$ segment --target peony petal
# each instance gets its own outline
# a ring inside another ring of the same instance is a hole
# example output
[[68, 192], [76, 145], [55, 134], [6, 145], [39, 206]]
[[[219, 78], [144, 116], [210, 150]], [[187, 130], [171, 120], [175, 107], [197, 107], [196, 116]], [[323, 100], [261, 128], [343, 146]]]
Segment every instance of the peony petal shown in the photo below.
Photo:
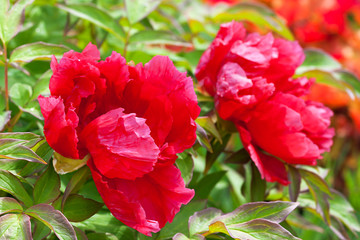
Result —
[[199, 63], [195, 71], [195, 75], [198, 80], [200, 85], [203, 86], [208, 93], [213, 96], [215, 95], [215, 88], [217, 79], [217, 75], [220, 68], [223, 63], [225, 58], [234, 42], [245, 39], [246, 31], [241, 22], [232, 21], [228, 23], [222, 24], [218, 33], [216, 37], [209, 47], [204, 53], [200, 59]]
[[252, 143], [251, 135], [243, 126], [237, 125], [238, 130], [244, 147], [249, 153], [251, 158], [257, 167], [260, 173], [262, 178], [270, 182], [278, 182], [284, 185], [288, 185], [290, 182], [288, 181], [286, 169], [284, 163], [277, 159], [273, 157], [263, 153], [256, 148]]
[[81, 134], [80, 138], [85, 144], [92, 157], [97, 168], [102, 174], [109, 178], [113, 178], [134, 179], [142, 176], [151, 171], [158, 158], [159, 150], [150, 134], [150, 128], [145, 124], [145, 119], [136, 117], [135, 114], [124, 114], [122, 108], [118, 108], [110, 111], [102, 115], [94, 120], [86, 126]]
[[192, 146], [196, 139], [196, 125], [194, 121], [200, 113], [200, 109], [197, 104], [197, 98], [193, 89], [193, 83], [191, 77], [186, 77], [186, 73], [182, 73], [177, 70], [172, 62], [168, 57], [160, 56], [156, 56], [143, 67], [140, 63], [135, 67], [129, 67], [131, 80], [125, 88], [122, 106], [127, 113], [133, 112], [139, 117], [145, 118], [147, 124], [151, 130], [151, 135], [161, 150], [160, 158], [160, 162], [166, 164], [173, 164], [177, 157], [176, 154]]
[[140, 178], [134, 180], [114, 179], [105, 178], [96, 168], [91, 160], [87, 162], [92, 172], [93, 178], [98, 190], [106, 205], [115, 217], [125, 224], [150, 237], [152, 232], [158, 232], [167, 222], [171, 222], [177, 212], [179, 211], [182, 204], [186, 204], [191, 200], [194, 195], [194, 191], [186, 188], [180, 172], [175, 166], [169, 166], [158, 168]]
[[68, 112], [65, 115], [65, 109], [62, 98], [52, 97], [47, 97], [39, 96], [38, 99], [44, 119], [44, 134], [49, 145], [57, 152], [66, 157], [75, 159], [79, 159], [79, 154], [77, 148], [78, 139], [77, 137], [76, 128], [78, 123], [78, 119], [73, 107], [69, 108]]

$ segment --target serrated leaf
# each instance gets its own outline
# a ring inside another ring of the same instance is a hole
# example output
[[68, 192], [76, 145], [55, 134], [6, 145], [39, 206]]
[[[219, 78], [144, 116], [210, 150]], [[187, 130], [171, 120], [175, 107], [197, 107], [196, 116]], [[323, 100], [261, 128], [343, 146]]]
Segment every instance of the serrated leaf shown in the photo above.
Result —
[[230, 225], [226, 225], [222, 222], [218, 221], [209, 226], [209, 233], [215, 233], [219, 232], [224, 233], [236, 239], [259, 240], [295, 240], [300, 238], [295, 237], [288, 231], [282, 227], [278, 224], [265, 219], [257, 219], [247, 222], [238, 224]]
[[9, 172], [8, 171], [0, 170], [0, 189], [12, 195], [25, 204], [25, 206], [32, 206], [33, 202], [32, 198], [31, 198], [18, 178]]
[[194, 163], [193, 159], [191, 155], [186, 153], [181, 153], [183, 154], [179, 154], [179, 158], [176, 161], [176, 165], [179, 169], [181, 171], [181, 175], [184, 180], [184, 181], [187, 186], [190, 182], [192, 178], [194, 167]]
[[206, 116], [204, 117], [199, 117], [196, 119], [196, 123], [198, 124], [213, 136], [222, 144], [222, 139], [220, 134], [214, 123], [211, 118], [210, 118]]
[[7, 11], [9, 4], [8, 5], [9, 2], [5, 0], [1, 2], [0, 23], [0, 39], [4, 42], [6, 43], [17, 34], [20, 30], [22, 23], [22, 16], [24, 13], [25, 7], [29, 5], [34, 1], [32, 0], [20, 0], [18, 1]]
[[289, 187], [289, 192], [290, 200], [294, 202], [296, 202], [300, 192], [301, 178], [301, 177], [300, 173], [298, 169], [289, 165], [288, 166], [288, 178], [290, 182]]
[[9, 212], [22, 212], [23, 208], [22, 207], [14, 198], [6, 197], [1, 197], [0, 200], [0, 215], [2, 215]]
[[189, 234], [188, 225], [188, 218], [196, 212], [201, 210], [205, 208], [206, 204], [206, 201], [200, 200], [202, 201], [191, 201], [189, 204], [182, 206], [180, 212], [176, 214], [172, 222], [165, 225], [160, 232], [159, 236], [157, 237], [160, 239], [164, 239], [173, 237], [176, 233], [183, 233], [187, 235]]
[[34, 60], [51, 60], [51, 58], [54, 54], [57, 57], [62, 57], [62, 55], [66, 52], [70, 50], [69, 48], [63, 45], [59, 45], [41, 42], [35, 42], [37, 43], [33, 43], [22, 45], [18, 47], [13, 50], [10, 57], [9, 62], [30, 62]]
[[239, 207], [232, 212], [221, 216], [215, 219], [216, 221], [220, 221], [226, 224], [226, 225], [242, 223], [250, 221], [256, 219], [266, 219], [276, 223], [281, 223], [298, 205], [298, 203], [281, 201], [275, 201], [271, 202], [255, 202], [244, 204]]
[[194, 189], [196, 194], [195, 197], [195, 199], [207, 199], [211, 191], [212, 190], [213, 190], [215, 186], [221, 179], [224, 175], [225, 175], [226, 171], [219, 171], [207, 175], [202, 178], [196, 185]]
[[32, 240], [31, 231], [31, 225], [29, 216], [28, 216], [24, 214], [7, 214], [0, 217], [0, 239], [3, 240]]
[[70, 4], [64, 5], [58, 4], [57, 6], [61, 9], [66, 11], [73, 15], [83, 19], [87, 20], [96, 25], [104, 29], [120, 39], [123, 39], [125, 35], [124, 31], [120, 25], [104, 10], [99, 8], [95, 5], [91, 4]]
[[169, 44], [178, 46], [191, 47], [192, 45], [173, 33], [169, 31], [143, 30], [145, 31], [140, 31], [134, 34], [129, 38], [129, 42], [132, 43], [150, 43]]
[[296, 73], [299, 74], [310, 71], [315, 70], [329, 71], [333, 71], [341, 68], [341, 64], [330, 55], [324, 51], [319, 49], [314, 49], [308, 48], [310, 49], [305, 49], [304, 54], [305, 52], [305, 59], [301, 66], [297, 68]]
[[314, 173], [303, 169], [300, 169], [300, 174], [307, 184], [309, 188], [310, 192], [314, 199], [316, 203], [316, 208], [327, 224], [330, 225], [329, 203], [328, 199], [331, 194], [330, 190], [327, 184], [326, 183], [321, 177]]
[[76, 234], [74, 229], [67, 219], [66, 218], [60, 211], [56, 210], [51, 206], [46, 204], [38, 204], [27, 209], [25, 212], [28, 215], [35, 218], [40, 221], [52, 230], [55, 234], [60, 240], [71, 240], [76, 239]]
[[53, 168], [50, 163], [46, 170], [39, 178], [36, 182], [34, 188], [33, 192], [34, 200], [35, 204], [42, 203], [49, 203], [55, 200], [60, 194], [60, 180], [59, 175], [57, 175], [53, 169]]
[[89, 218], [99, 211], [103, 205], [103, 204], [90, 199], [85, 198], [79, 195], [70, 195], [65, 203], [63, 210], [64, 215], [68, 218], [69, 221], [76, 222], [80, 222], [85, 220]]
[[83, 159], [75, 159], [67, 158], [63, 156], [56, 152], [54, 152], [53, 164], [55, 171], [59, 174], [64, 174], [72, 172], [77, 170], [84, 166], [89, 158], [90, 158], [90, 154], [86, 155]]
[[223, 214], [221, 210], [214, 208], [208, 208], [201, 211], [197, 212], [189, 218], [189, 232], [190, 236], [199, 233], [207, 232], [209, 229], [209, 225], [213, 222], [215, 218], [220, 216]]
[[154, 11], [161, 2], [161, 0], [125, 0], [125, 5], [128, 18], [128, 19], [131, 25], [143, 19], [144, 18], [153, 11]]

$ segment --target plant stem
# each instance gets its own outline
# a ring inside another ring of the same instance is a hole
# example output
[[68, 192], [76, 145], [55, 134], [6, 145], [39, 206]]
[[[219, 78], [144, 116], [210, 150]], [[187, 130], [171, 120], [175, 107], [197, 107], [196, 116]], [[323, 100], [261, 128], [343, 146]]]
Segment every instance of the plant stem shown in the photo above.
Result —
[[129, 42], [131, 27], [130, 25], [129, 28], [126, 34], [126, 36], [124, 46], [123, 56], [126, 60], [127, 49]]
[[8, 125], [8, 132], [12, 132], [12, 130], [15, 125], [19, 120], [23, 112], [23, 110], [19, 109], [19, 111], [11, 120]]
[[8, 83], [8, 63], [7, 54], [7, 50], [5, 42], [3, 42], [4, 58], [4, 71], [5, 87], [5, 95], [6, 107], [6, 111], [10, 110], [9, 109], [9, 100]]

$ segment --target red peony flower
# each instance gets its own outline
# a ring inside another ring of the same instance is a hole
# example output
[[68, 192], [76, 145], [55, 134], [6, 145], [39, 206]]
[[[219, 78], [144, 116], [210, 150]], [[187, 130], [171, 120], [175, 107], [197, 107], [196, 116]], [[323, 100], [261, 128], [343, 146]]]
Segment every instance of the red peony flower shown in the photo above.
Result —
[[127, 225], [146, 235], [159, 231], [167, 222], [171, 222], [175, 214], [179, 211], [181, 204], [186, 204], [192, 199], [194, 191], [186, 188], [180, 172], [173, 164], [177, 158], [177, 154], [192, 146], [196, 138], [196, 127], [195, 120], [200, 113], [191, 78], [178, 71], [168, 57], [157, 56], [144, 66], [140, 64], [134, 67], [127, 65], [125, 59], [115, 52], [104, 61], [98, 62], [100, 55], [95, 45], [89, 44], [82, 53], [72, 52], [65, 53], [59, 64], [54, 57], [51, 64], [54, 73], [50, 80], [51, 96], [38, 98], [45, 121], [44, 133], [49, 144], [56, 152], [68, 158], [79, 159], [90, 153], [91, 157], [88, 163], [98, 190], [105, 203], [115, 217]]
[[295, 42], [275, 38], [270, 34], [263, 36], [256, 33], [247, 34], [241, 23], [231, 22], [221, 26], [216, 38], [200, 59], [196, 72], [196, 76], [199, 82], [215, 99], [215, 106], [221, 118], [235, 122], [244, 146], [249, 153], [263, 177], [268, 181], [276, 181], [286, 185], [288, 181], [284, 163], [314, 165], [324, 152], [329, 150], [334, 133], [333, 129], [329, 129], [331, 110], [318, 103], [304, 100], [299, 97], [307, 94], [314, 80], [305, 78], [292, 78], [296, 69], [304, 60], [304, 54], [300, 46]]

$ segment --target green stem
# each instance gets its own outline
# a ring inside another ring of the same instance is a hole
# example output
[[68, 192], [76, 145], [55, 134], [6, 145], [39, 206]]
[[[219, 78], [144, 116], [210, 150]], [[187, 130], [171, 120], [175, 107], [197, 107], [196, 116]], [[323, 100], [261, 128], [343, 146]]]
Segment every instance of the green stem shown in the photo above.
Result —
[[12, 132], [12, 130], [15, 125], [19, 120], [23, 112], [23, 110], [19, 109], [19, 112], [13, 117], [15, 118], [12, 118], [8, 126], [8, 132]]
[[126, 36], [124, 46], [123, 56], [126, 60], [127, 51], [127, 48], [129, 44], [129, 40], [130, 36], [131, 26], [129, 26], [129, 28], [126, 34]]
[[5, 87], [5, 95], [6, 107], [6, 111], [10, 110], [9, 109], [9, 100], [8, 83], [8, 63], [7, 54], [7, 50], [5, 42], [3, 42], [4, 58], [4, 71]]

